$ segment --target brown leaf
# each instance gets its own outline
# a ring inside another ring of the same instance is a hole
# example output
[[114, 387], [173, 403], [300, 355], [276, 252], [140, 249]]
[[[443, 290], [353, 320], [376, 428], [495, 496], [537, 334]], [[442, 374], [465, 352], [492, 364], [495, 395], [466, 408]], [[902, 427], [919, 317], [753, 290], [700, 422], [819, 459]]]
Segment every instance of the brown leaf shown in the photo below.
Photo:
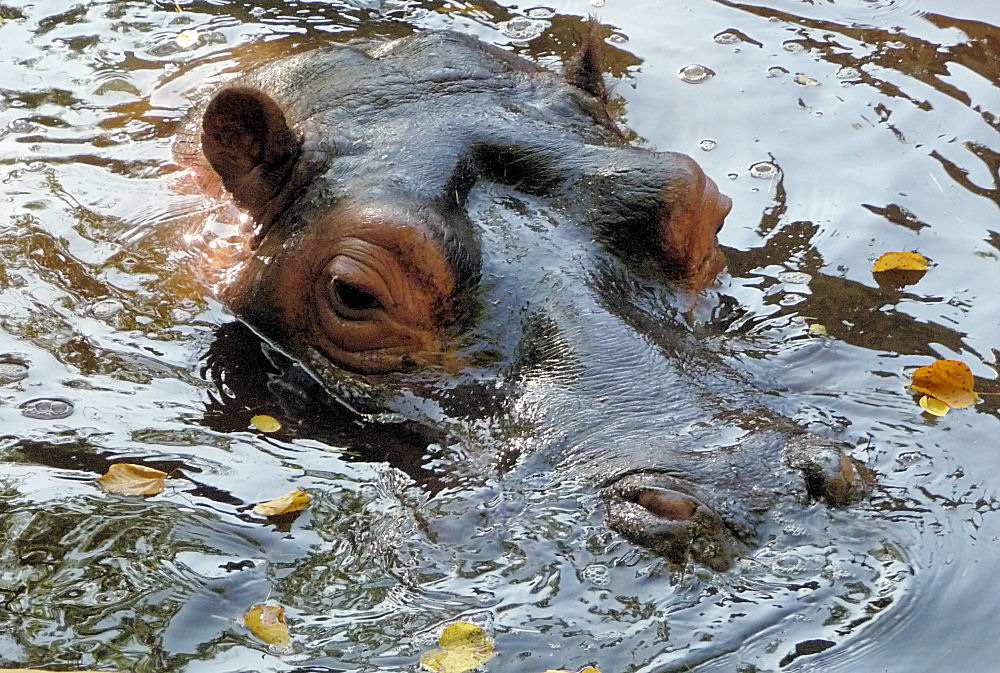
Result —
[[978, 395], [973, 391], [974, 379], [968, 366], [959, 361], [951, 360], [942, 360], [914, 371], [911, 389], [941, 401], [953, 408], [963, 408], [978, 403]]
[[253, 511], [264, 516], [272, 517], [290, 513], [306, 509], [311, 505], [311, 499], [308, 493], [304, 491], [297, 490], [270, 501], [260, 503], [254, 506]]
[[165, 491], [165, 480], [168, 474], [159, 470], [141, 465], [126, 463], [118, 463], [110, 466], [106, 474], [98, 479], [105, 490], [110, 493], [120, 495], [156, 495]]

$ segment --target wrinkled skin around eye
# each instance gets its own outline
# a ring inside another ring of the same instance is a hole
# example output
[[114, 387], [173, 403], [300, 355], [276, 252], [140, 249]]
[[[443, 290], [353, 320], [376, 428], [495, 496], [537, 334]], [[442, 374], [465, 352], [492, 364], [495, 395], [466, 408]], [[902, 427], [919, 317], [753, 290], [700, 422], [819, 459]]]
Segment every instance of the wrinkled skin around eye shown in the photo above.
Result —
[[440, 354], [450, 318], [454, 279], [439, 246], [423, 225], [385, 207], [364, 207], [333, 212], [325, 221], [287, 241], [266, 237], [228, 292], [231, 309], [269, 339], [285, 346], [292, 356], [310, 362], [318, 356], [342, 368], [361, 373], [383, 373], [433, 361]]

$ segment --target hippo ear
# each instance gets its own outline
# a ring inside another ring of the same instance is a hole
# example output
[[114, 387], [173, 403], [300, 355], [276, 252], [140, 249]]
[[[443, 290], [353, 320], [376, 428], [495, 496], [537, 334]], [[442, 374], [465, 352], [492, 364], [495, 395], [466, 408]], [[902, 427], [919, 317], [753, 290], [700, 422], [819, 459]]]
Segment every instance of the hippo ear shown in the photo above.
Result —
[[238, 205], [256, 214], [279, 193], [299, 154], [301, 142], [297, 134], [290, 129], [280, 108], [269, 96], [257, 90], [244, 87], [231, 87], [221, 91], [211, 100], [203, 116], [201, 142], [204, 155]]
[[604, 41], [603, 28], [597, 19], [591, 16], [584, 26], [586, 32], [582, 38], [577, 51], [565, 61], [565, 77], [568, 83], [588, 93], [601, 102], [606, 104], [609, 99], [609, 93], [604, 80], [601, 54]]

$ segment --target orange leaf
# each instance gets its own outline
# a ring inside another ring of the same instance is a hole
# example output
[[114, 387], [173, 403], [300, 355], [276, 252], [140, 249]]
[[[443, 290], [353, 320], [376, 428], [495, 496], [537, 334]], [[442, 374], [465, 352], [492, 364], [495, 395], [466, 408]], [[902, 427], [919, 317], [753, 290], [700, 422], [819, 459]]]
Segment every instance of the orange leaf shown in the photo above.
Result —
[[284, 495], [276, 499], [269, 501], [260, 503], [254, 506], [253, 511], [264, 516], [277, 516], [306, 509], [311, 505], [311, 498], [307, 492], [299, 490]]
[[284, 608], [280, 606], [264, 605], [256, 605], [244, 616], [244, 622], [254, 635], [266, 643], [280, 649], [284, 649], [290, 647], [291, 641], [284, 615]]
[[909, 252], [890, 252], [882, 255], [876, 262], [873, 269], [873, 273], [896, 270], [899, 271], [926, 271], [929, 266], [929, 260], [917, 253]]
[[968, 366], [959, 361], [951, 360], [940, 360], [929, 366], [923, 367], [914, 372], [911, 389], [941, 401], [953, 408], [962, 408], [970, 406], [978, 402], [978, 395], [973, 391], [974, 381], [971, 371]]
[[157, 495], [165, 490], [166, 473], [156, 469], [136, 464], [118, 463], [110, 466], [106, 474], [98, 479], [105, 490], [110, 493], [120, 495]]

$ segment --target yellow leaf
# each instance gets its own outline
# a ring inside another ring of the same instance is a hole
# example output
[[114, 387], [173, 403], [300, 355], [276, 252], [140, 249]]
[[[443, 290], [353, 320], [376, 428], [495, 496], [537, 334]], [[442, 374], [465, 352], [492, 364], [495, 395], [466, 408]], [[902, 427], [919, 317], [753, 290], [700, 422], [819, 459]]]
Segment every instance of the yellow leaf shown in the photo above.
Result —
[[949, 410], [949, 407], [946, 403], [929, 396], [924, 395], [920, 398], [919, 403], [920, 407], [925, 411], [935, 416], [943, 416], [947, 414]]
[[306, 509], [311, 505], [311, 499], [308, 493], [304, 491], [297, 490], [270, 501], [260, 503], [254, 506], [253, 511], [264, 516], [277, 516]]
[[814, 336], [827, 336], [828, 334], [827, 328], [822, 324], [818, 323], [814, 323], [808, 326], [808, 334]]
[[110, 493], [120, 495], [157, 495], [165, 490], [166, 473], [156, 469], [136, 464], [118, 463], [110, 466], [106, 474], [98, 479], [105, 490]]
[[174, 42], [181, 48], [187, 48], [196, 44], [199, 39], [199, 33], [195, 30], [184, 30], [177, 35]]
[[280, 606], [264, 605], [256, 605], [244, 616], [244, 623], [256, 637], [268, 644], [280, 649], [284, 649], [290, 647], [291, 641], [284, 615], [284, 608]]
[[282, 427], [280, 422], [269, 415], [260, 414], [252, 417], [250, 420], [252, 426], [261, 432], [268, 433], [276, 432], [278, 430]]
[[874, 273], [896, 270], [899, 271], [926, 271], [929, 266], [929, 260], [917, 253], [909, 252], [890, 252], [882, 255], [876, 262], [873, 269]]
[[439, 642], [439, 647], [425, 653], [421, 656], [420, 663], [423, 668], [438, 673], [464, 673], [476, 668], [491, 659], [495, 654], [492, 642], [480, 627], [462, 622], [458, 622], [448, 627], [444, 632]]
[[970, 406], [978, 402], [978, 395], [973, 391], [974, 381], [970, 368], [962, 362], [953, 360], [941, 360], [914, 372], [910, 389], [936, 399], [953, 408], [962, 408]]

